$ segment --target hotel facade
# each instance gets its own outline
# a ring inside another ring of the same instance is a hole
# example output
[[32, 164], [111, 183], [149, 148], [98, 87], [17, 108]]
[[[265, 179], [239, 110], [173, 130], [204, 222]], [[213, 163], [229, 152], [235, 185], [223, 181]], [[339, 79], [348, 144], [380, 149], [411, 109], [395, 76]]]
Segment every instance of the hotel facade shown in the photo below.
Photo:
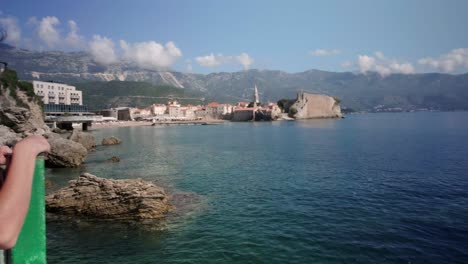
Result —
[[83, 105], [82, 92], [78, 90], [73, 86], [61, 83], [51, 82], [37, 81], [33, 81], [33, 86], [35, 94], [41, 97], [44, 104], [55, 105]]

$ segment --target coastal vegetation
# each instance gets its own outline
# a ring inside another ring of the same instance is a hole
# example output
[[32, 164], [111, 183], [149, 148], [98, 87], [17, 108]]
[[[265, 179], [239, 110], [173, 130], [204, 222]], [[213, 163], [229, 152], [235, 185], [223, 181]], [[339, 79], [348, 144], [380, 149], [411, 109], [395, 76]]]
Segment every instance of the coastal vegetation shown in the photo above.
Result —
[[296, 115], [298, 111], [295, 107], [291, 107], [290, 109], [289, 107], [288, 116], [292, 118]]
[[15, 99], [17, 105], [22, 107], [29, 108], [29, 106], [21, 100], [19, 100], [17, 94], [16, 89], [18, 89], [25, 92], [29, 102], [33, 101], [38, 104], [42, 105], [42, 101], [39, 96], [35, 95], [32, 84], [29, 82], [23, 81], [19, 81], [16, 71], [6, 68], [0, 75], [0, 80], [1, 86], [0, 91], [0, 95], [8, 91], [9, 96]]
[[293, 99], [288, 99], [282, 98], [284, 99], [280, 99], [277, 103], [278, 107], [283, 111], [281, 112], [288, 113], [289, 111], [289, 109], [292, 104], [297, 100]]

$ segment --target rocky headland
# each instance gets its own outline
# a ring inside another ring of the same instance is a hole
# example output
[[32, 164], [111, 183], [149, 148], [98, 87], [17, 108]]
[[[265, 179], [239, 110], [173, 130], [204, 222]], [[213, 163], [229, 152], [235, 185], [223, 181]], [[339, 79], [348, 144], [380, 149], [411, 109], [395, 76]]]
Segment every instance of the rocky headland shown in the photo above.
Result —
[[78, 167], [85, 159], [89, 150], [92, 150], [96, 144], [94, 138], [91, 134], [78, 131], [74, 131], [69, 135], [55, 133], [45, 124], [41, 104], [41, 99], [36, 96], [33, 91], [32, 84], [25, 82], [18, 81], [15, 71], [7, 69], [0, 74], [0, 145], [14, 146], [21, 139], [33, 134], [42, 135], [47, 138], [52, 150], [47, 156], [46, 163], [47, 167]]
[[117, 180], [100, 178], [94, 175], [88, 173], [84, 173], [76, 180], [70, 181], [68, 186], [46, 196], [46, 208], [48, 212], [68, 216], [75, 216], [88, 218], [130, 220], [156, 219], [163, 218], [173, 207], [169, 204], [167, 196], [163, 188], [157, 186], [149, 182], [139, 179], [133, 179]]

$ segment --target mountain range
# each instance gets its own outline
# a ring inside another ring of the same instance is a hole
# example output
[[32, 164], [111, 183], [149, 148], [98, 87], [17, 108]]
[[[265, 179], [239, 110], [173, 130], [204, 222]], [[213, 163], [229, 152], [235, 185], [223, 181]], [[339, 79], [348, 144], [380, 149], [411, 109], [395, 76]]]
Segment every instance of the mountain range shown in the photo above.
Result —
[[394, 74], [384, 77], [374, 72], [369, 72], [365, 74], [348, 72], [332, 72], [317, 70], [311, 70], [298, 73], [289, 73], [277, 70], [250, 70], [238, 72], [222, 72], [206, 74], [183, 73], [174, 71], [142, 69], [130, 63], [122, 62], [107, 66], [103, 66], [95, 62], [90, 54], [86, 52], [34, 51], [16, 48], [0, 43], [0, 61], [7, 61], [9, 66], [17, 71], [20, 78], [24, 80], [51, 80], [75, 84], [86, 89], [87, 82], [104, 81], [102, 82], [117, 81], [146, 82], [155, 85], [167, 85], [187, 90], [216, 101], [225, 102], [249, 101], [252, 97], [254, 84], [258, 87], [261, 101], [276, 101], [282, 98], [295, 98], [297, 92], [301, 90], [311, 92], [325, 94], [338, 97], [344, 107], [364, 111], [418, 110], [468, 110], [468, 74], [455, 75], [438, 73], [406, 74]]

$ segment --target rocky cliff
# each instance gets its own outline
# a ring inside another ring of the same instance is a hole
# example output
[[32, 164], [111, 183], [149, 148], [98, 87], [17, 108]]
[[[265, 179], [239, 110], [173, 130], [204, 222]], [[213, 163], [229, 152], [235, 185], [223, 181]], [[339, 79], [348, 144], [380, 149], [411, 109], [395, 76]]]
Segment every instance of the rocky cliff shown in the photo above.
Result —
[[81, 144], [68, 139], [64, 139], [59, 135], [51, 132], [44, 122], [40, 98], [35, 96], [30, 83], [18, 81], [18, 79], [15, 71], [7, 69], [0, 73], [0, 145], [13, 146], [17, 142], [23, 138], [33, 134], [44, 135], [48, 140], [51, 147], [51, 151], [46, 162], [47, 165], [53, 167], [77, 167], [83, 162], [87, 154], [86, 148]]
[[326, 118], [338, 118], [342, 116], [339, 100], [333, 97], [325, 95], [317, 94], [311, 94], [302, 92], [298, 94], [296, 102], [289, 108], [290, 115], [296, 119]]

